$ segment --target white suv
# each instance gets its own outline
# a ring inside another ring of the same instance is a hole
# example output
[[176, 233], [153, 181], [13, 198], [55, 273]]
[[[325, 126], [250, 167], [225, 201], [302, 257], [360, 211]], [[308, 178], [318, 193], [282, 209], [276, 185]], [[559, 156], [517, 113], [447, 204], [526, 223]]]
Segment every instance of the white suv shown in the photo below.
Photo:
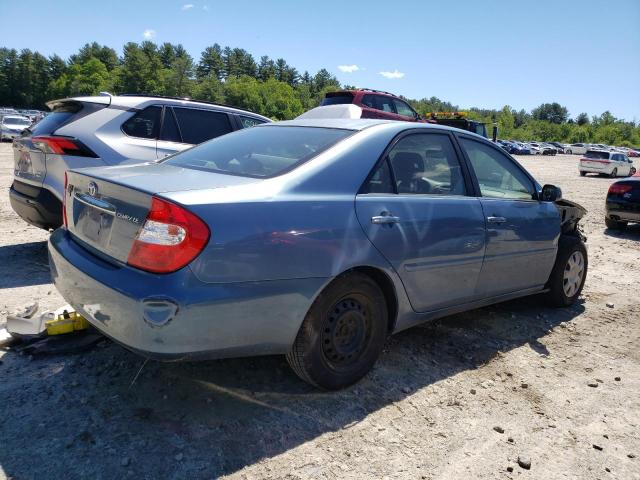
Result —
[[633, 175], [636, 171], [632, 160], [622, 153], [613, 151], [599, 150], [589, 150], [585, 153], [584, 157], [580, 159], [579, 168], [580, 175], [584, 176], [588, 173], [592, 173], [605, 174], [611, 177], [626, 176]]
[[154, 161], [202, 142], [233, 131], [270, 121], [268, 118], [246, 111], [222, 105], [174, 98], [146, 96], [113, 96], [106, 94], [100, 96], [70, 98], [48, 102], [51, 113], [14, 140], [14, 180], [10, 190], [10, 201], [15, 212], [30, 224], [46, 229], [56, 228], [62, 224], [62, 194], [64, 187], [64, 174], [67, 169]]

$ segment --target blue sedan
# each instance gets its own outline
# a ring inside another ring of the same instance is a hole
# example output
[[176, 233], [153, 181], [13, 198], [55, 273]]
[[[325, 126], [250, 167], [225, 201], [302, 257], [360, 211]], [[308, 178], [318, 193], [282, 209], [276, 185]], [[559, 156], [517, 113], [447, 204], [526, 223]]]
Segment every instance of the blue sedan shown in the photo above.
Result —
[[532, 294], [544, 293], [552, 304], [565, 307], [577, 301], [587, 274], [587, 253], [577, 223], [584, 210], [561, 198], [559, 188], [540, 184], [508, 154], [484, 138], [461, 130], [436, 125], [374, 120], [325, 119], [288, 121], [262, 125], [211, 140], [158, 163], [72, 170], [67, 172], [64, 199], [64, 226], [53, 233], [48, 244], [54, 282], [64, 298], [105, 335], [143, 356], [172, 360], [274, 354], [285, 354], [294, 371], [304, 380], [324, 389], [339, 389], [357, 381], [373, 367], [388, 335], [439, 317]]

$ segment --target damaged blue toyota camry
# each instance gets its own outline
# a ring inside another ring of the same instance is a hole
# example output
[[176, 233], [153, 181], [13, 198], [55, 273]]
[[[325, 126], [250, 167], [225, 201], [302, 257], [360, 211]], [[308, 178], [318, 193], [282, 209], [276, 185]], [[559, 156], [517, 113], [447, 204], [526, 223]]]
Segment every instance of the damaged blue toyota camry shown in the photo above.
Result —
[[372, 368], [390, 334], [439, 317], [531, 294], [544, 294], [552, 305], [568, 307], [578, 299], [587, 275], [587, 250], [577, 224], [585, 212], [580, 206], [562, 199], [559, 187], [540, 184], [500, 147], [473, 133], [437, 125], [360, 119], [301, 119], [257, 126], [219, 137], [156, 163], [71, 170], [67, 172], [64, 196], [64, 225], [50, 236], [49, 251], [54, 282], [64, 298], [105, 335], [143, 356], [167, 360], [187, 360], [284, 353], [293, 370], [304, 380], [323, 389], [339, 389], [358, 381]]

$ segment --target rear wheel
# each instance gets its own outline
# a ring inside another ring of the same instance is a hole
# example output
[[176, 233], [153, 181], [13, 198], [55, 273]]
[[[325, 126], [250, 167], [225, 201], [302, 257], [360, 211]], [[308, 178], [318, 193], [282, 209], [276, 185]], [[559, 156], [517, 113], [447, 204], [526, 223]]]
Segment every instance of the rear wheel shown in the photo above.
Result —
[[629, 176], [631, 176], [635, 175], [636, 171], [637, 171], [635, 167], [631, 167], [630, 171]]
[[617, 177], [617, 168], [614, 168], [611, 173], [610, 176], [611, 177], [613, 178]]
[[580, 171], [580, 176], [585, 176], [586, 174], [586, 172], [584, 171]]
[[291, 350], [287, 355], [287, 361], [296, 374], [308, 383], [327, 390], [334, 390], [343, 388], [356, 382], [369, 372], [382, 351], [387, 334], [387, 322], [388, 316], [385, 298], [379, 286], [369, 277], [363, 274], [354, 272], [346, 274], [332, 282], [318, 297], [305, 317]]
[[550, 304], [557, 307], [564, 307], [572, 305], [578, 298], [583, 288], [587, 273], [588, 261], [586, 247], [580, 238], [575, 236], [564, 235], [560, 237], [556, 262], [554, 266], [547, 285], [549, 289], [547, 296]]
[[615, 220], [608, 217], [605, 217], [605, 224], [607, 228], [615, 230], [619, 230], [624, 229], [627, 225], [628, 222]]
[[570, 150], [568, 150], [564, 153], [568, 154], [572, 154], [572, 151]]

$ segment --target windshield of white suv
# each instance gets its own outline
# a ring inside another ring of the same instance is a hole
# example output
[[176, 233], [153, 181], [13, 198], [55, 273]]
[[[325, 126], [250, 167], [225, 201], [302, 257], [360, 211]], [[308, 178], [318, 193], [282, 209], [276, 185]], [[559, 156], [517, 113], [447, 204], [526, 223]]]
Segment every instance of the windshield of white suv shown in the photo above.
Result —
[[201, 144], [167, 159], [166, 164], [212, 172], [262, 178], [272, 177], [286, 172], [316, 156], [353, 133], [351, 130], [328, 128], [288, 126], [258, 126], [222, 136]]

